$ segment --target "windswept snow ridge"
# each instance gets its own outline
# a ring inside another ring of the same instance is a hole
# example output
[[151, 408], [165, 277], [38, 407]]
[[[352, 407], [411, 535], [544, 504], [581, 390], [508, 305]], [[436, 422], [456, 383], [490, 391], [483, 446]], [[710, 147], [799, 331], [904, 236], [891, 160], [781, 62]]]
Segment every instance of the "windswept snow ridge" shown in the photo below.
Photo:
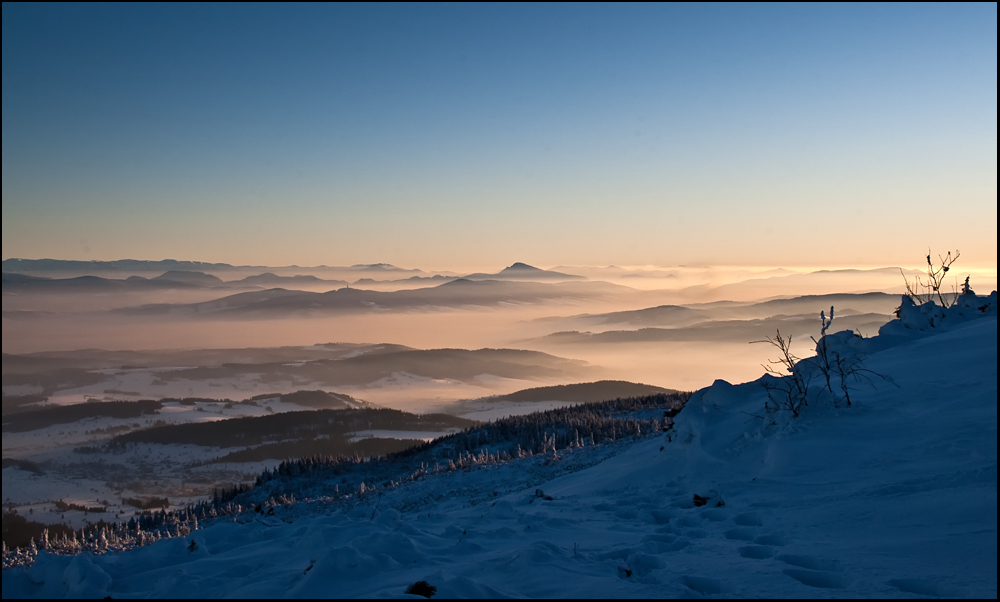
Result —
[[[200, 531], [119, 554], [61, 556], [40, 552], [33, 565], [4, 572], [3, 597], [111, 596], [116, 597], [397, 597], [417, 581], [427, 581], [441, 597], [997, 597], [997, 329], [995, 293], [990, 297], [968, 297], [949, 310], [903, 303], [899, 320], [886, 325], [876, 339], [831, 335], [844, 353], [864, 354], [865, 368], [886, 378], [852, 390], [850, 408], [819, 396], [796, 419], [764, 410], [767, 394], [760, 380], [735, 386], [721, 380], [694, 395], [666, 434], [445, 471], [353, 498], [350, 504], [321, 500], [281, 505], [202, 523]], [[336, 487], [332, 478], [314, 487]]]

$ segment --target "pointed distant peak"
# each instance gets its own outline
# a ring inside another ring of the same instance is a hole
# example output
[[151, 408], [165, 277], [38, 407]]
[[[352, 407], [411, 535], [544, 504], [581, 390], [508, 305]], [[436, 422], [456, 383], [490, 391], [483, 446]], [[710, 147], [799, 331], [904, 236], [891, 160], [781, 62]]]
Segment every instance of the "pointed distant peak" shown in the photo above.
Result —
[[521, 262], [517, 262], [503, 270], [504, 272], [509, 271], [543, 271], [543, 270], [527, 264]]

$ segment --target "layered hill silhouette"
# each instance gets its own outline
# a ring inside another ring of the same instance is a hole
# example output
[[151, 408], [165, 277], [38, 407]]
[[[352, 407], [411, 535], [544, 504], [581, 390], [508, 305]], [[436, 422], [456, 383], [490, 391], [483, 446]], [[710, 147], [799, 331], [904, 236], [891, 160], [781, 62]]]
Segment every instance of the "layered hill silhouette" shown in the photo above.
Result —
[[[59, 391], [92, 385], [112, 386], [116, 378], [109, 368], [136, 370], [188, 365], [197, 367], [157, 370], [156, 376], [163, 382], [190, 380], [197, 381], [248, 378], [270, 386], [288, 382], [309, 383], [324, 387], [362, 386], [403, 375], [409, 378], [450, 380], [477, 385], [483, 375], [520, 380], [548, 381], [584, 378], [593, 374], [593, 367], [582, 361], [563, 358], [542, 352], [512, 349], [436, 349], [420, 350], [398, 345], [332, 345], [313, 348], [291, 348], [157, 352], [85, 351], [3, 356], [3, 387], [29, 387], [39, 391], [38, 395], [23, 397], [4, 396], [5, 412], [40, 408], [47, 397]], [[339, 407], [326, 396], [315, 395], [313, 400], [303, 393], [298, 400], [282, 396], [283, 401], [319, 408]]]
[[548, 281], [585, 280], [585, 277], [576, 275], [562, 273], [538, 268], [521, 262], [517, 262], [495, 274], [480, 273], [476, 273], [465, 276], [464, 278], [470, 280], [510, 280], [533, 281], [539, 280]]
[[553, 282], [587, 280], [583, 276], [568, 274], [550, 270], [545, 270], [520, 262], [518, 262], [496, 273], [475, 273], [462, 276], [450, 276], [438, 274], [431, 276], [413, 276], [405, 279], [387, 280], [368, 278], [359, 279], [353, 284], [357, 285], [374, 284], [408, 284], [423, 283], [436, 284], [463, 279], [475, 281], [490, 280], [502, 281]]
[[[782, 315], [761, 319], [735, 320], [719, 320], [699, 323], [691, 326], [668, 328], [641, 328], [633, 330], [609, 330], [595, 333], [591, 332], [570, 331], [558, 332], [539, 339], [540, 342], [555, 344], [599, 344], [622, 343], [677, 342], [727, 342], [740, 343], [760, 340], [766, 334], [780, 330], [783, 335], [799, 336], [818, 335], [820, 328], [818, 314]], [[875, 332], [893, 317], [885, 314], [865, 313], [838, 318], [837, 323], [839, 329], [858, 330], [864, 333]]]
[[[327, 290], [344, 286], [359, 279], [377, 282], [389, 282], [394, 279], [434, 277], [418, 269], [407, 269], [384, 263], [343, 266], [256, 266], [169, 260], [156, 261], [136, 260], [96, 261], [82, 261], [47, 259], [9, 259], [2, 262], [6, 290], [9, 275], [31, 276], [41, 278], [67, 280], [82, 276], [96, 276], [112, 280], [124, 280], [132, 276], [153, 280], [165, 279], [175, 281], [194, 282], [190, 273], [200, 273], [219, 278], [219, 283], [202, 279], [200, 284], [210, 286], [224, 284], [233, 287], [290, 287], [303, 286], [310, 290], [325, 286]], [[458, 276], [441, 276], [452, 279]]]
[[[179, 270], [170, 270], [159, 276], [149, 279], [155, 281], [180, 282], [205, 287], [214, 287], [223, 285], [224, 281], [220, 278], [203, 272]], [[133, 276], [125, 280], [129, 281], [144, 280], [140, 276]]]
[[268, 272], [261, 274], [247, 277], [237, 281], [230, 281], [230, 284], [238, 283], [269, 288], [279, 287], [283, 288], [288, 287], [302, 286], [311, 287], [325, 286], [332, 289], [347, 286], [348, 282], [341, 280], [336, 280], [322, 279], [312, 275], [305, 275], [283, 276]]
[[11, 258], [2, 261], [2, 272], [48, 272], [52, 271], [63, 272], [93, 273], [100, 272], [159, 272], [176, 270], [183, 271], [222, 271], [236, 269], [233, 265], [222, 263], [211, 263], [195, 261], [181, 261], [169, 259], [156, 261], [127, 259], [111, 261], [88, 261], [45, 259], [30, 259]]
[[585, 374], [590, 370], [584, 361], [566, 359], [540, 352], [510, 349], [439, 349], [423, 350], [403, 349], [379, 354], [359, 355], [336, 360], [319, 360], [293, 364], [281, 363], [252, 364], [246, 363], [184, 369], [160, 373], [160, 377], [167, 381], [181, 379], [201, 380], [231, 378], [243, 375], [264, 375], [276, 381], [288, 380], [314, 382], [326, 387], [361, 386], [402, 374], [431, 379], [446, 379], [476, 384], [478, 376], [491, 375], [503, 378], [527, 380], [563, 379]]
[[67, 369], [96, 370], [175, 367], [180, 366], [219, 366], [227, 364], [245, 364], [290, 363], [323, 359], [336, 360], [349, 356], [390, 354], [414, 349], [406, 346], [393, 344], [374, 344], [327, 343], [321, 345], [254, 348], [231, 348], [147, 351], [90, 349], [71, 351], [42, 352], [29, 354], [3, 354], [2, 368], [3, 374], [35, 374]]
[[181, 272], [173, 271], [154, 278], [146, 278], [134, 275], [124, 279], [107, 278], [91, 275], [68, 278], [51, 278], [12, 273], [2, 273], [2, 285], [4, 293], [31, 294], [62, 294], [152, 292], [179, 289], [190, 290], [208, 288], [218, 288], [224, 285], [222, 280], [214, 276], [198, 272]]
[[849, 317], [855, 322], [867, 319], [857, 317], [865, 315], [876, 321], [886, 322], [899, 304], [899, 296], [876, 292], [859, 294], [808, 295], [784, 299], [775, 299], [757, 303], [724, 301], [709, 303], [685, 305], [666, 305], [636, 310], [539, 319], [538, 323], [569, 329], [592, 328], [602, 331], [623, 329], [634, 330], [645, 328], [704, 328], [712, 320], [722, 320], [731, 325], [735, 321], [777, 319], [816, 321], [819, 309], [826, 310], [834, 305], [838, 316]]
[[511, 393], [488, 398], [498, 401], [523, 402], [528, 403], [535, 402], [554, 401], [577, 402], [583, 403], [596, 402], [620, 398], [637, 397], [676, 392], [672, 390], [655, 386], [618, 380], [604, 380], [595, 382], [528, 388]]
[[90, 275], [67, 278], [54, 278], [16, 273], [2, 273], [3, 292], [24, 294], [41, 293], [67, 293], [149, 292], [178, 289], [190, 290], [201, 289], [257, 289], [294, 287], [335, 289], [347, 286], [347, 281], [322, 279], [311, 275], [283, 276], [268, 272], [235, 280], [225, 281], [217, 276], [197, 271], [171, 270], [151, 278], [135, 275], [124, 278], [112, 278]]
[[[721, 300], [752, 300], [772, 297], [808, 294], [860, 293], [897, 290], [901, 292], [903, 281], [898, 266], [872, 269], [819, 270], [806, 273], [778, 274], [761, 277], [752, 277], [719, 286], [704, 284], [685, 288], [678, 292], [687, 298], [710, 301]], [[905, 276], [911, 279], [923, 273], [917, 270], [903, 269]]]
[[600, 282], [559, 282], [553, 283], [486, 280], [471, 280], [463, 278], [432, 287], [387, 292], [348, 288], [320, 293], [290, 290], [280, 288], [235, 294], [207, 302], [188, 304], [155, 304], [115, 310], [118, 314], [232, 317], [277, 316], [301, 313], [322, 313], [334, 311], [361, 312], [439, 307], [446, 308], [458, 308], [468, 306], [488, 307], [503, 304], [523, 304], [570, 298], [599, 299], [632, 291], [626, 287]]
[[356, 271], [371, 271], [394, 272], [408, 272], [410, 273], [422, 271], [418, 269], [410, 269], [402, 268], [386, 263], [376, 263], [374, 264], [360, 264], [352, 265], [349, 269]]
[[372, 278], [362, 278], [357, 280], [353, 283], [355, 286], [403, 284], [409, 285], [420, 284], [439, 284], [456, 280], [461, 277], [455, 276], [447, 276], [438, 274], [431, 276], [413, 276], [405, 279], [385, 280], [380, 280]]
[[[3, 290], [6, 295], [61, 294], [155, 293], [159, 291], [219, 291], [219, 298], [191, 303], [148, 303], [113, 309], [113, 313], [137, 315], [237, 316], [274, 315], [426, 308], [490, 307], [502, 304], [525, 304], [566, 298], [599, 299], [631, 290], [626, 287], [600, 282], [585, 282], [585, 277], [541, 269], [517, 262], [495, 274], [477, 273], [462, 277], [442, 275], [424, 275], [418, 270], [403, 269], [389, 264], [365, 264], [340, 269], [370, 275], [356, 280], [353, 288], [343, 279], [325, 279], [309, 274], [282, 275], [274, 272], [265, 272], [229, 281], [203, 271], [183, 269], [191, 262], [79, 262], [55, 260], [6, 260], [3, 267]], [[107, 277], [116, 272], [154, 268], [162, 265], [174, 267], [154, 277], [133, 275], [122, 278]], [[91, 274], [71, 277], [50, 277], [36, 274], [47, 272], [57, 275], [85, 269], [103, 276]], [[393, 284], [408, 285], [406, 290], [365, 290], [364, 285], [383, 286]], [[370, 276], [411, 274], [407, 278], [385, 279]], [[223, 270], [215, 264], [203, 264], [215, 270]], [[241, 292], [225, 295], [227, 289]], [[29, 318], [32, 310], [21, 311]]]
[[[129, 272], [200, 271], [204, 272], [259, 268], [265, 266], [240, 266], [224, 263], [214, 263], [195, 261], [180, 261], [171, 259], [159, 260], [138, 260], [128, 259], [109, 261], [91, 261], [48, 259], [33, 259], [11, 258], [2, 261], [2, 271], [9, 273], [62, 272], [94, 273], [99, 272]], [[386, 263], [360, 264], [342, 268], [318, 265], [318, 269], [341, 269], [359, 272], [404, 272], [417, 273], [421, 270], [402, 268]], [[298, 266], [287, 266], [293, 268]]]

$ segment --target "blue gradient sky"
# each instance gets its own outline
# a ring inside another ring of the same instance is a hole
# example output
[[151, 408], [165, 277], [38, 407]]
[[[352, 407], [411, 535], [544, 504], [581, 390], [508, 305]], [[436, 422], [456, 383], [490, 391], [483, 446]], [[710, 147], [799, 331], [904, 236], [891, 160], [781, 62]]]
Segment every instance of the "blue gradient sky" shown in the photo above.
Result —
[[8, 257], [192, 259], [247, 264], [344, 264], [385, 261], [405, 266], [452, 268], [505, 265], [517, 260], [541, 264], [642, 264], [871, 265], [918, 264], [927, 248], [961, 248], [966, 265], [997, 265], [997, 4], [958, 5], [372, 6], [3, 5], [2, 255]]

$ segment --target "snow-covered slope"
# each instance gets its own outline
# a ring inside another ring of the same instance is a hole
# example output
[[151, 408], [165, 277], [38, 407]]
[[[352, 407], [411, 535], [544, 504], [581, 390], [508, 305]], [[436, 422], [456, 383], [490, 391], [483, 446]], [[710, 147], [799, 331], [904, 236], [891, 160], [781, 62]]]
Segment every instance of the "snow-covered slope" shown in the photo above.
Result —
[[360, 501], [352, 508], [323, 501], [278, 506], [275, 512], [206, 524], [186, 538], [166, 540], [125, 553], [68, 557], [41, 554], [33, 566], [4, 572], [3, 597], [32, 596], [197, 597], [396, 597], [420, 579], [437, 588], [437, 597], [698, 597], [859, 597], [966, 596], [997, 597], [997, 327], [994, 298], [993, 316], [923, 330], [891, 327], [865, 362], [868, 368], [893, 380], [853, 391], [851, 408], [813, 402], [798, 419], [779, 418], [777, 425], [763, 413], [766, 393], [759, 382], [735, 386], [721, 381], [694, 395], [670, 435], [585, 448], [464, 471], [435, 474]]

